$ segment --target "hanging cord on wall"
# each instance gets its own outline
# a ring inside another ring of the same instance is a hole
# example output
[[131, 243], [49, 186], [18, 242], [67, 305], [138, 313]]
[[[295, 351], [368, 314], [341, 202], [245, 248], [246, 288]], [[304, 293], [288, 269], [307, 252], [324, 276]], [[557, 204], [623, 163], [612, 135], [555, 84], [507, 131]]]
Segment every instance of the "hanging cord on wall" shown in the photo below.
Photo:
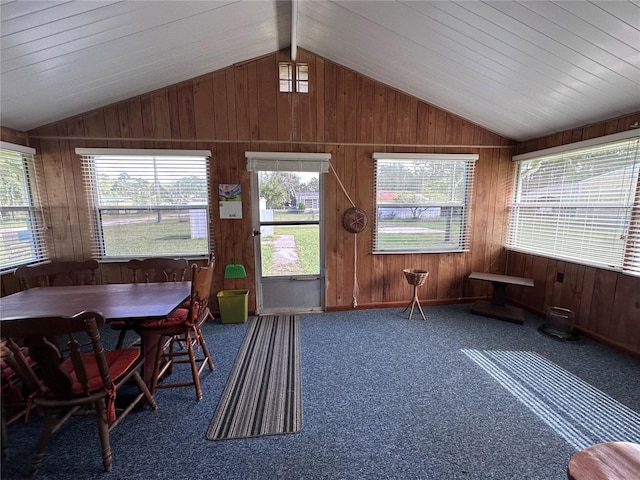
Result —
[[354, 234], [354, 279], [353, 294], [353, 298], [352, 307], [355, 308], [358, 306], [357, 301], [359, 294], [359, 287], [357, 277], [357, 234]]
[[[359, 296], [359, 287], [357, 277], [357, 233], [354, 233], [354, 268], [353, 291], [353, 296], [352, 307], [355, 308], [357, 307], [357, 300]], [[340, 179], [331, 162], [329, 162], [329, 166], [335, 177], [339, 185], [347, 198], [353, 207], [356, 207], [355, 204], [349, 195]]]

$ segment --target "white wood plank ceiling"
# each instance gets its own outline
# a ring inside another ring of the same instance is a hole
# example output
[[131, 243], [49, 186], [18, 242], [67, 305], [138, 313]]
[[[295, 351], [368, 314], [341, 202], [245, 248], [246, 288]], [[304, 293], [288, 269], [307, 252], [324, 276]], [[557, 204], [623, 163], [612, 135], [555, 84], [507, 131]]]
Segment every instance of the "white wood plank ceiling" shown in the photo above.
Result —
[[1, 34], [0, 119], [2, 126], [24, 131], [276, 51], [297, 46], [394, 87], [512, 139], [521, 141], [640, 110], [640, 1], [331, 1], [327, 0], [247, 1], [4, 1], [0, 5]]

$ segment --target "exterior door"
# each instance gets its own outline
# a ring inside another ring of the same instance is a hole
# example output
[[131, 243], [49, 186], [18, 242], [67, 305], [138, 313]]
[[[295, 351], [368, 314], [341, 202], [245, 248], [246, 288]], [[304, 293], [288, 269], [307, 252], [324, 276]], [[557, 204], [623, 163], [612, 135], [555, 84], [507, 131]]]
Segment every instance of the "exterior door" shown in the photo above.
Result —
[[260, 314], [319, 312], [325, 309], [324, 286], [325, 282], [323, 238], [323, 174], [315, 172], [275, 171], [258, 171], [253, 173], [253, 203], [259, 210], [253, 212], [254, 235], [256, 248], [257, 306]]

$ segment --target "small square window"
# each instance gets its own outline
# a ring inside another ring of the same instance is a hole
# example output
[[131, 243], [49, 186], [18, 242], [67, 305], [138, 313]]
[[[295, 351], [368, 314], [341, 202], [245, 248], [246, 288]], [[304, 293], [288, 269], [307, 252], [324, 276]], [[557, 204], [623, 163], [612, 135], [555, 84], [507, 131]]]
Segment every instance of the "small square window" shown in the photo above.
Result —
[[295, 64], [295, 81], [294, 78], [294, 73], [293, 64], [289, 62], [279, 62], [279, 92], [288, 92], [309, 93], [309, 64]]
[[296, 64], [296, 91], [300, 93], [309, 93], [309, 64]]
[[293, 92], [293, 71], [291, 63], [281, 62], [279, 65], [279, 92]]

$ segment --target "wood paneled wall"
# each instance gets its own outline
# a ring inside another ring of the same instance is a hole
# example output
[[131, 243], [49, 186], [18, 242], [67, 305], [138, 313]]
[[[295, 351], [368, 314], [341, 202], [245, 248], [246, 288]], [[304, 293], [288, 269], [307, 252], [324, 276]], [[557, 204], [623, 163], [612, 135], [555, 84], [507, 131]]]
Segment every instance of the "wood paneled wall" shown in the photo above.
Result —
[[[219, 183], [241, 183], [244, 192], [250, 192], [250, 176], [246, 170], [245, 151], [282, 151], [331, 152], [334, 169], [354, 202], [373, 218], [374, 204], [372, 152], [479, 153], [473, 201], [472, 246], [469, 253], [406, 255], [371, 255], [371, 227], [355, 237], [342, 228], [342, 213], [351, 206], [332, 173], [326, 175], [326, 264], [328, 279], [326, 295], [328, 309], [351, 309], [354, 272], [354, 248], [357, 248], [358, 308], [378, 306], [404, 306], [412, 294], [401, 273], [405, 267], [430, 270], [429, 280], [418, 290], [423, 304], [469, 301], [490, 294], [487, 282], [469, 282], [467, 276], [472, 270], [531, 276], [537, 281], [533, 293], [512, 289], [513, 300], [542, 315], [549, 305], [560, 305], [576, 310], [580, 327], [602, 340], [633, 352], [639, 352], [639, 280], [625, 275], [509, 252], [503, 248], [507, 222], [507, 207], [514, 167], [510, 159], [517, 149], [513, 142], [456, 116], [301, 49], [297, 61], [310, 64], [310, 93], [278, 93], [278, 62], [289, 60], [283, 51], [221, 70], [27, 132], [29, 144], [37, 149], [37, 157], [42, 173], [51, 256], [55, 259], [84, 259], [92, 254], [86, 227], [88, 215], [77, 147], [210, 149], [212, 153], [211, 184], [214, 191]], [[221, 268], [217, 268], [214, 289], [251, 288], [250, 309], [255, 308], [255, 275], [250, 198], [243, 197], [243, 220], [220, 220], [216, 198], [212, 198], [211, 220], [218, 265], [224, 266], [235, 257], [247, 267], [248, 279], [224, 281]], [[624, 130], [627, 124], [639, 120], [638, 114], [519, 144], [518, 153], [540, 149]], [[102, 283], [128, 282], [128, 273], [122, 263], [101, 264]], [[19, 288], [10, 274], [2, 277], [2, 294], [11, 293]], [[3, 140], [19, 143], [21, 133], [2, 129]], [[557, 270], [566, 274], [564, 283], [553, 282]]]
[[[465, 280], [472, 270], [500, 272], [506, 268], [506, 256], [502, 246], [514, 143], [465, 120], [301, 49], [297, 60], [310, 66], [310, 93], [278, 93], [278, 61], [288, 61], [286, 53], [278, 52], [30, 131], [29, 139], [44, 169], [44, 187], [52, 257], [56, 259], [82, 259], [91, 255], [86, 226], [88, 215], [78, 156], [73, 152], [76, 147], [145, 148], [194, 148], [212, 150], [211, 186], [216, 190], [218, 183], [241, 183], [244, 192], [250, 192], [250, 176], [246, 169], [245, 150], [331, 152], [333, 166], [353, 201], [373, 218], [374, 204], [372, 152], [379, 151], [443, 153], [479, 153], [473, 204], [473, 243], [470, 253], [418, 255], [371, 255], [371, 227], [357, 235], [358, 306], [404, 305], [412, 294], [401, 273], [404, 268], [424, 268], [431, 272], [427, 285], [419, 290], [425, 303], [449, 302], [488, 295], [487, 286]], [[326, 264], [328, 279], [326, 299], [328, 309], [351, 308], [354, 272], [354, 236], [342, 229], [342, 213], [351, 206], [331, 171], [326, 180]], [[251, 288], [250, 309], [256, 304], [253, 294], [255, 267], [249, 195], [243, 198], [243, 220], [220, 220], [216, 198], [212, 198], [212, 222], [216, 256], [221, 266], [236, 258], [247, 266], [247, 280], [223, 280], [221, 267], [217, 272], [215, 288]], [[102, 264], [102, 282], [119, 282], [129, 280], [121, 264]]]
[[[573, 310], [576, 316], [577, 327], [586, 334], [600, 341], [640, 358], [640, 278], [612, 271], [531, 255], [509, 251], [506, 274], [534, 278], [535, 285], [533, 289], [515, 288], [510, 290], [512, 300], [543, 316], [550, 306], [559, 306]], [[632, 125], [640, 123], [640, 112], [529, 141], [518, 145], [518, 154], [590, 139], [629, 130]], [[563, 282], [556, 281], [557, 273], [564, 273]]]
[[19, 145], [28, 146], [28, 136], [26, 133], [18, 131], [4, 127], [0, 127], [0, 139], [3, 141]]

